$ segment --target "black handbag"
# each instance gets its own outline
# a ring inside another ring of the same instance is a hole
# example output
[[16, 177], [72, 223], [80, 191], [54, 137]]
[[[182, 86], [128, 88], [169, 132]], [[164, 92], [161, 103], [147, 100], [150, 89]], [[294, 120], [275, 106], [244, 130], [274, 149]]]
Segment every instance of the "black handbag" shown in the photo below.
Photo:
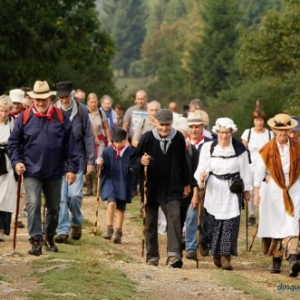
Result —
[[243, 179], [239, 177], [237, 178], [236, 178], [229, 180], [229, 188], [232, 193], [238, 194], [242, 194], [244, 190], [245, 186], [244, 185]]

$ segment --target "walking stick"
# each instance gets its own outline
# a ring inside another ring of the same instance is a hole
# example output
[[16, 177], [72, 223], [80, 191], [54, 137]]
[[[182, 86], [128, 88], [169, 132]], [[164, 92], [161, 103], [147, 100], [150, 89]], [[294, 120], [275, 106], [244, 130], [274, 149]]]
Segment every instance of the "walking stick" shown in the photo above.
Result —
[[97, 191], [96, 196], [97, 194], [96, 205], [96, 211], [94, 227], [94, 233], [96, 236], [97, 230], [97, 225], [98, 215], [100, 200], [100, 180], [101, 166], [99, 165], [97, 165], [98, 169], [97, 170]]
[[248, 249], [249, 253], [252, 249], [252, 247], [254, 243], [258, 230], [258, 223], [257, 226], [252, 238], [251, 245], [250, 243], [249, 250]]
[[21, 189], [22, 175], [18, 175], [18, 179], [17, 190], [16, 200], [15, 221], [14, 227], [13, 244], [13, 249], [15, 252], [16, 246], [16, 239], [17, 235], [18, 221], [19, 210], [20, 198]]
[[45, 199], [42, 199], [42, 226], [43, 234], [45, 234], [45, 230], [46, 214], [46, 206]]
[[200, 186], [199, 195], [200, 200], [199, 202], [197, 214], [197, 237], [196, 242], [197, 240], [196, 260], [196, 268], [199, 268], [200, 252], [200, 233], [201, 221], [202, 203], [202, 199], [205, 193], [205, 183], [206, 182], [202, 181]]
[[246, 217], [246, 253], [248, 250], [248, 227], [249, 229], [248, 222], [248, 202], [245, 203]]
[[144, 256], [145, 240], [146, 220], [146, 214], [147, 196], [147, 170], [148, 166], [144, 166], [144, 197], [143, 201], [144, 205], [143, 214], [143, 218], [142, 235], [142, 249], [141, 254], [142, 258]]

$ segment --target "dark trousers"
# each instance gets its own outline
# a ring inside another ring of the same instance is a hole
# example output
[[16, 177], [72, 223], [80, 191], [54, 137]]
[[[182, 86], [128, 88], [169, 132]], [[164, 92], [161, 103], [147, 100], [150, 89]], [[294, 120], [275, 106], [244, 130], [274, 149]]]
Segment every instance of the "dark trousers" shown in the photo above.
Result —
[[0, 230], [3, 230], [5, 235], [9, 235], [10, 234], [11, 218], [12, 213], [3, 211], [0, 211]]
[[[165, 206], [166, 210], [167, 228], [167, 241], [168, 257], [175, 256], [179, 259], [181, 259], [181, 233], [180, 210], [180, 201], [178, 200], [167, 201]], [[146, 240], [147, 256], [147, 260], [151, 259], [155, 259], [159, 260], [160, 256], [159, 255], [158, 234], [157, 229], [158, 217], [158, 213], [159, 203], [150, 203], [152, 202], [146, 204]]]

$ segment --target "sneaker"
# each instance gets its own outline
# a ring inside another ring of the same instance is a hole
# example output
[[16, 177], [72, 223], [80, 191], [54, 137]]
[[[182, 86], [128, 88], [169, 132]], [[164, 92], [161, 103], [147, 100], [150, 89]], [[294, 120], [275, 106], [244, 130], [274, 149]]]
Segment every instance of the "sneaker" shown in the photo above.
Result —
[[167, 258], [166, 266], [167, 264], [169, 267], [176, 268], [182, 268], [183, 263], [181, 259], [179, 259], [175, 256], [171, 256]]
[[120, 230], [116, 230], [115, 235], [113, 241], [115, 243], [119, 244], [121, 243], [122, 235], [122, 231]]
[[55, 244], [53, 240], [53, 236], [45, 236], [44, 240], [43, 241], [43, 245], [45, 249], [45, 250], [53, 252], [58, 252], [59, 250], [57, 246]]
[[43, 243], [42, 237], [32, 237], [34, 238], [30, 238], [29, 240], [32, 246], [32, 247], [28, 252], [28, 254], [32, 255], [39, 256], [42, 254], [42, 241]]
[[21, 220], [17, 222], [17, 228], [25, 228], [25, 226]]
[[196, 252], [194, 251], [188, 251], [186, 257], [187, 259], [192, 260], [196, 260], [197, 259], [196, 256]]
[[201, 256], [209, 256], [209, 248], [207, 244], [200, 244], [199, 249], [200, 247], [200, 252]]
[[82, 235], [81, 229], [81, 225], [77, 226], [78, 227], [72, 226], [71, 229], [71, 238], [74, 240], [80, 240], [80, 239]]
[[114, 230], [112, 226], [108, 226], [105, 233], [104, 232], [103, 238], [106, 239], [110, 240], [111, 239], [114, 232]]
[[248, 220], [248, 226], [254, 226], [256, 222], [256, 218], [252, 216], [253, 217], [249, 217]]
[[60, 244], [64, 244], [67, 243], [69, 235], [67, 234], [60, 234], [55, 238], [55, 242]]

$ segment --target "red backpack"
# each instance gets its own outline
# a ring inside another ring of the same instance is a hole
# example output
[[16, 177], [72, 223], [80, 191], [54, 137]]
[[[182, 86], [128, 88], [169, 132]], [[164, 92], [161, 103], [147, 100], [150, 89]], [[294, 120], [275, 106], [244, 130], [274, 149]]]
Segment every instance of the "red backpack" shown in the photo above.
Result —
[[[23, 125], [26, 125], [30, 117], [31, 110], [32, 108], [31, 107], [27, 108], [24, 112], [23, 117]], [[61, 124], [64, 124], [64, 116], [62, 110], [56, 107], [54, 107], [54, 108], [56, 112], [56, 114], [57, 114]]]

